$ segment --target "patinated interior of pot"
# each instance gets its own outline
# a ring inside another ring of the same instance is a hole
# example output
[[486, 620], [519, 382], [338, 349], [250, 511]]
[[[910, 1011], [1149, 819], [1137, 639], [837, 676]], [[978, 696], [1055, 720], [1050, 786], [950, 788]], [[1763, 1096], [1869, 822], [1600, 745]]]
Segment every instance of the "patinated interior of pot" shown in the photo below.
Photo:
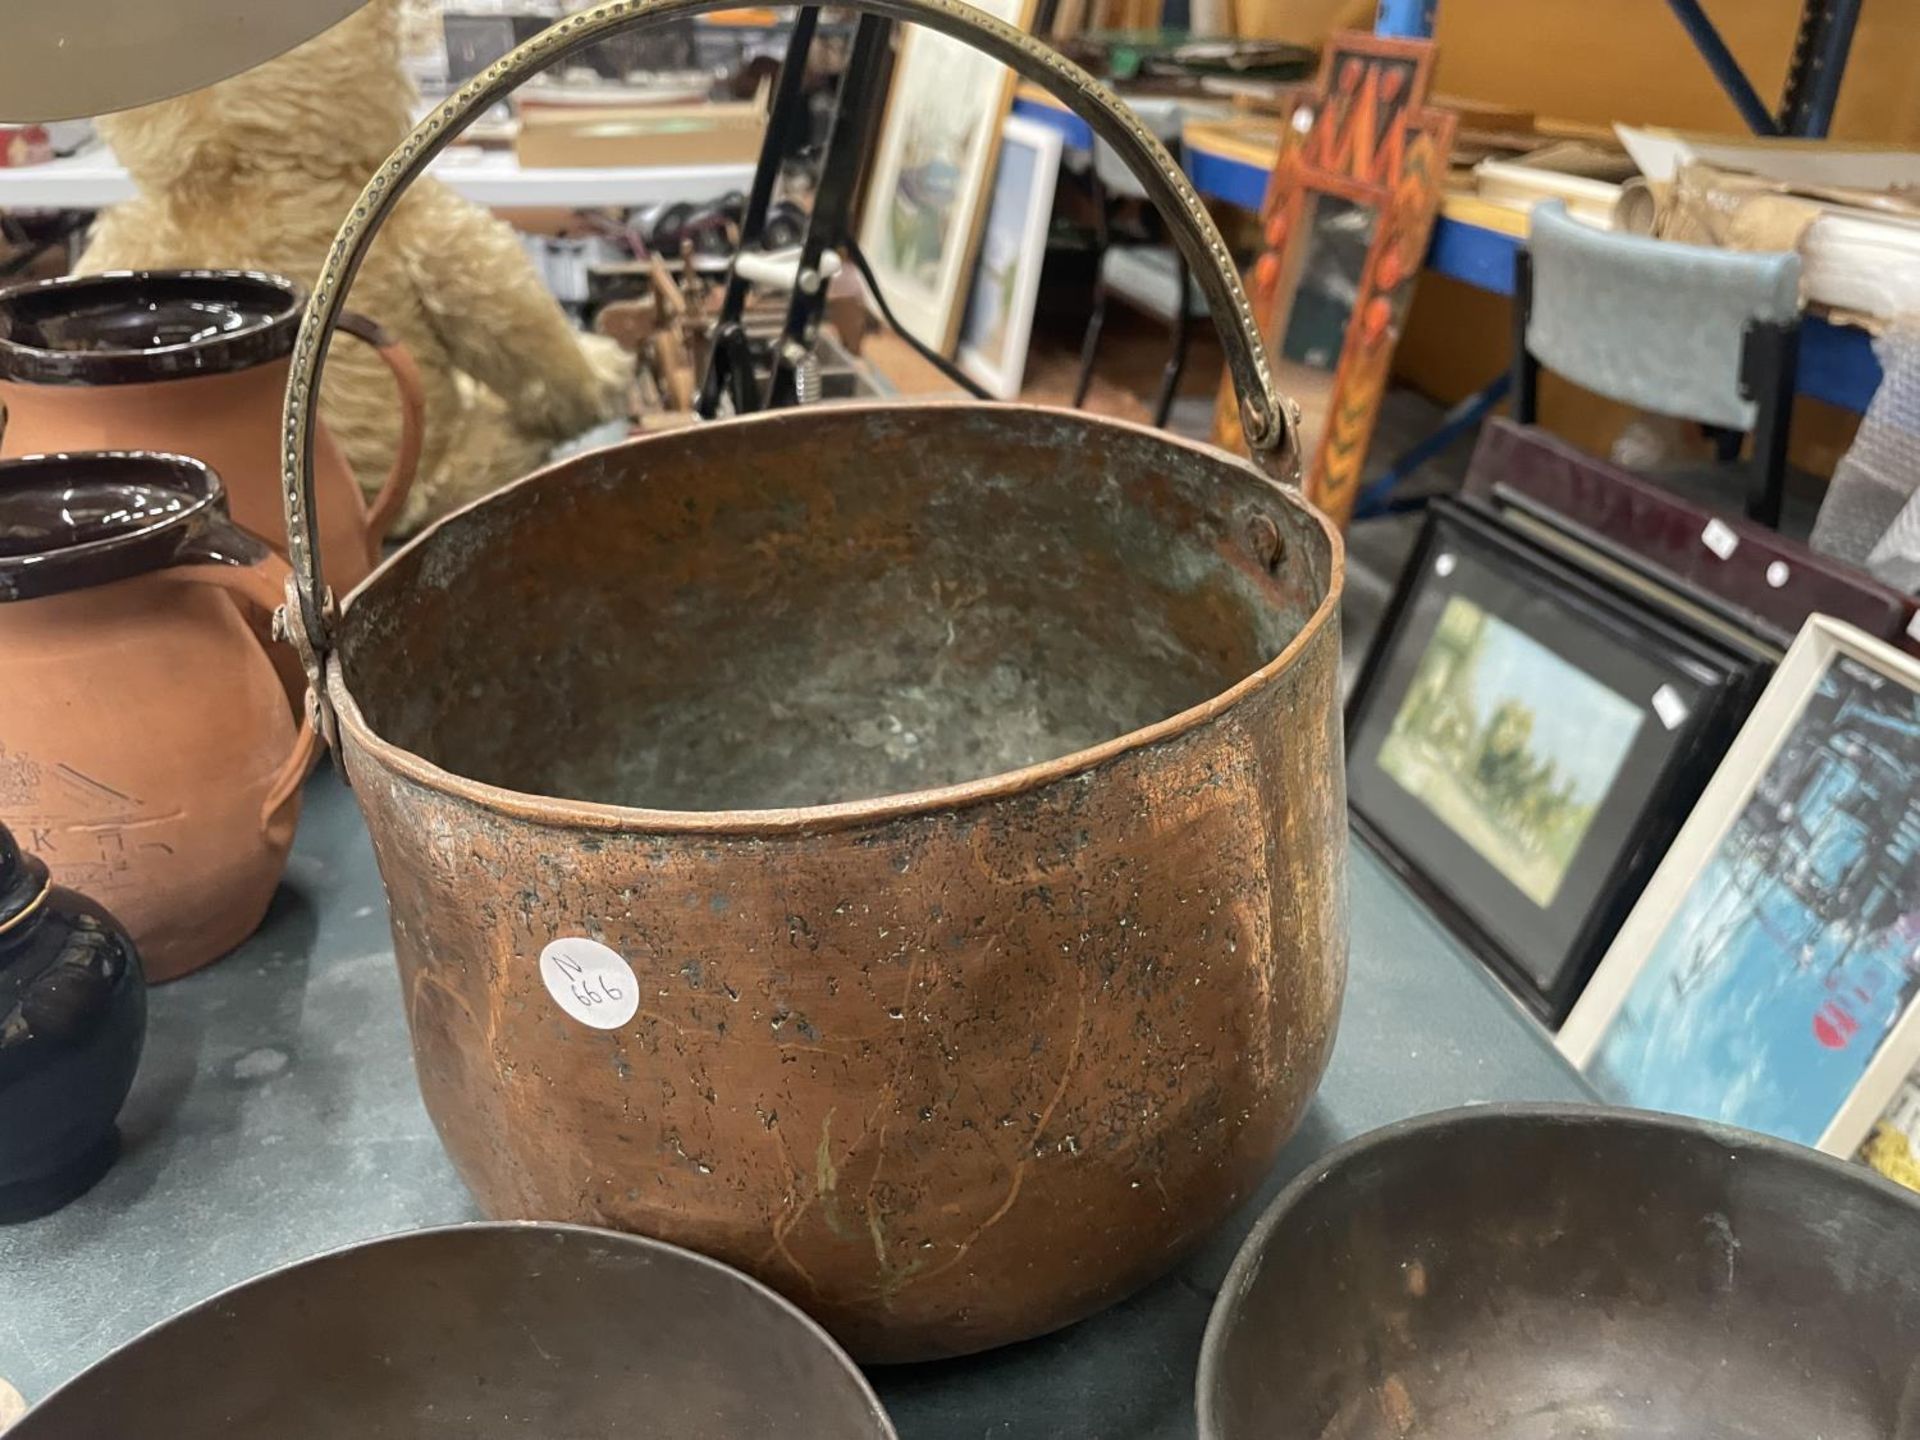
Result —
[[1087, 417], [996, 407], [824, 408], [650, 438], [581, 457], [452, 520], [396, 559], [350, 603], [339, 646], [349, 689], [374, 733], [460, 776], [539, 795], [672, 810], [762, 809], [857, 800], [976, 779], [1066, 755], [1167, 718], [1228, 689], [1285, 650], [1329, 592], [1332, 542], [1318, 521], [1240, 463]]

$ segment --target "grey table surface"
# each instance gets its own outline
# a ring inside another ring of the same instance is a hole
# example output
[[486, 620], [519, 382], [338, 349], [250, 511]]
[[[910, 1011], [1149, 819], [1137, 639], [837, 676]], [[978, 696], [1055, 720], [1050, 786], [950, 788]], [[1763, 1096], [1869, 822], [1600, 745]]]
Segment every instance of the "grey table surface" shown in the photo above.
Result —
[[[234, 1283], [287, 1261], [381, 1234], [479, 1216], [443, 1152], [415, 1087], [380, 882], [351, 796], [326, 773], [311, 783], [296, 848], [267, 922], [248, 944], [212, 968], [152, 992], [146, 1056], [121, 1121], [124, 1156], [92, 1192], [45, 1220], [0, 1229], [0, 1373], [32, 1401], [155, 1322]], [[873, 1370], [872, 1377], [904, 1440], [1000, 1440], [1017, 1437], [1153, 1440], [1194, 1435], [1192, 1384], [1208, 1308], [1252, 1220], [1292, 1174], [1337, 1143], [1398, 1118], [1470, 1102], [1588, 1097], [1544, 1036], [1357, 842], [1353, 849], [1351, 976], [1336, 1049], [1322, 1089], [1263, 1190], [1174, 1274], [1099, 1316], [1052, 1336], [966, 1360]]]

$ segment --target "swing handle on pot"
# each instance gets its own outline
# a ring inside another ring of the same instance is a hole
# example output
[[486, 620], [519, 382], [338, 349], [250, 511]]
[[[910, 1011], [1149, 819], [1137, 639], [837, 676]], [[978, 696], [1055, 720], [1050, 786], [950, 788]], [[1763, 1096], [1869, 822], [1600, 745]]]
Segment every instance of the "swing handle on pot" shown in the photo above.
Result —
[[[314, 527], [313, 443], [321, 368], [350, 286], [382, 220], [435, 155], [518, 84], [584, 46], [644, 26], [727, 8], [738, 0], [610, 0], [559, 21], [475, 76], [426, 116], [369, 181], [340, 230], [306, 304], [293, 359], [283, 418], [282, 481], [292, 568], [283, 630], [300, 653], [323, 732], [332, 740], [321, 669], [332, 640], [332, 598], [324, 588]], [[1132, 170], [1163, 217], [1211, 309], [1241, 403], [1245, 438], [1257, 461], [1284, 480], [1298, 475], [1293, 423], [1276, 389], [1257, 326], [1226, 245], [1189, 181], [1162, 145], [1106, 86], [1047, 45], [960, 0], [850, 0], [850, 8], [928, 27], [963, 40], [1051, 92], [1085, 121]]]

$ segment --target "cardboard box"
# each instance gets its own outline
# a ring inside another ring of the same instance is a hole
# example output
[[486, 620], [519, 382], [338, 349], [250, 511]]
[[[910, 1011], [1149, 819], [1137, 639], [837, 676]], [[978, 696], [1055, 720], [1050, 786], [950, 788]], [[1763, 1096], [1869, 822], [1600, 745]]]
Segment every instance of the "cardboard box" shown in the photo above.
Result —
[[756, 162], [766, 126], [766, 110], [758, 101], [685, 105], [598, 108], [568, 107], [531, 109], [523, 114], [515, 148], [522, 168], [565, 168], [706, 165]]

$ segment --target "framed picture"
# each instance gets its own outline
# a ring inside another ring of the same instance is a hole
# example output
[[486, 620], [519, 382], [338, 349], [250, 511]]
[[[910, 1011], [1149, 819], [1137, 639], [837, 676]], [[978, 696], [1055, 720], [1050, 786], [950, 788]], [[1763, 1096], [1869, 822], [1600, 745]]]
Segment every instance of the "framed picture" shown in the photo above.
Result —
[[1857, 1151], [1920, 1056], [1920, 734], [1920, 662], [1836, 620], [1809, 619], [1560, 1034], [1559, 1046], [1605, 1097], [1618, 1103], [1724, 1121], [1848, 1157]]
[[997, 399], [1015, 400], [1021, 391], [1034, 311], [1043, 267], [1063, 140], [1055, 129], [1011, 114], [1004, 122], [991, 202], [975, 268], [957, 359], [962, 369]]
[[1910, 1074], [1899, 1085], [1892, 1100], [1881, 1114], [1861, 1148], [1859, 1158], [1883, 1176], [1916, 1191], [1920, 1191], [1920, 1074]]
[[[1015, 78], [1011, 71], [966, 43], [911, 24], [903, 29], [886, 107], [873, 154], [858, 239], [893, 312], [916, 339], [945, 355], [954, 353], [1004, 120], [1010, 108]], [[1038, 0], [974, 0], [974, 7], [1025, 31], [1030, 28]]]
[[1483, 425], [1467, 474], [1464, 492], [1511, 514], [1522, 512], [1587, 545], [1654, 582], [1683, 592], [1694, 602], [1786, 649], [1811, 613], [1828, 614], [1911, 653], [1920, 654], [1920, 599], [1893, 589], [1843, 561], [1819, 553], [1743, 516], [1716, 514], [1626, 469], [1581, 451], [1544, 430], [1495, 416]]
[[[1316, 85], [1293, 92], [1261, 211], [1261, 252], [1248, 278], [1249, 295], [1281, 389], [1301, 406], [1300, 438], [1306, 495], [1344, 527], [1351, 512], [1397, 341], [1444, 187], [1456, 121], [1454, 112], [1424, 107], [1434, 53], [1431, 42], [1347, 32], [1330, 40]], [[1213, 433], [1216, 443], [1244, 451], [1237, 400], [1228, 381], [1218, 394]]]
[[1764, 663], [1595, 580], [1570, 561], [1509, 532], [1496, 518], [1443, 501], [1434, 507], [1354, 693], [1347, 715], [1349, 800], [1359, 831], [1541, 1020], [1551, 1026], [1562, 1019], [1705, 782], [1756, 686]]

